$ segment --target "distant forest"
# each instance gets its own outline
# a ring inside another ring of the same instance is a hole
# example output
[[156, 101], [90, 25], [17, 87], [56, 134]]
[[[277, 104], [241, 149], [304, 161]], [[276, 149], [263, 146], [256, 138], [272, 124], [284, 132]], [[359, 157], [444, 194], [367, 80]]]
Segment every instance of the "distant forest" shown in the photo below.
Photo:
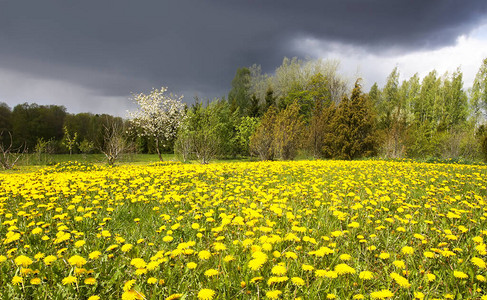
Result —
[[19, 104], [12, 108], [0, 102], [0, 142], [3, 148], [11, 144], [13, 148], [29, 152], [60, 153], [98, 153], [105, 147], [107, 131], [113, 130], [115, 124], [131, 147], [125, 148], [138, 153], [155, 153], [159, 152], [171, 153], [175, 152], [185, 159], [197, 158], [205, 162], [216, 157], [224, 158], [254, 155], [262, 159], [294, 159], [300, 152], [318, 158], [354, 159], [364, 157], [399, 158], [460, 158], [472, 160], [487, 159], [487, 58], [481, 65], [471, 89], [465, 90], [461, 69], [440, 75], [434, 70], [421, 79], [417, 74], [401, 82], [398, 67], [392, 70], [384, 86], [373, 85], [369, 91], [363, 91], [361, 78], [351, 82], [338, 73], [338, 61], [286, 59], [272, 74], [263, 74], [257, 65], [238, 69], [232, 81], [228, 95], [211, 101], [196, 99], [194, 104], [185, 107], [185, 117], [176, 136], [162, 143], [157, 143], [149, 136], [141, 136], [135, 122], [106, 114], [79, 113], [70, 115], [65, 107], [55, 105]]

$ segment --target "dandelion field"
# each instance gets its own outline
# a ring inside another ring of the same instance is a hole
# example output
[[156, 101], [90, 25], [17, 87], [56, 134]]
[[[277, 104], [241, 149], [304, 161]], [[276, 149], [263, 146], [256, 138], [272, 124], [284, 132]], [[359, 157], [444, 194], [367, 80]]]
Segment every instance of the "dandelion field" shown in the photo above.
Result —
[[487, 221], [487, 167], [458, 165], [368, 161], [299, 161], [289, 162], [225, 163], [205, 165], [190, 165], [166, 162], [143, 166], [104, 167], [75, 163], [67, 163], [25, 174], [0, 174], [0, 294], [2, 299], [356, 299], [487, 299]]

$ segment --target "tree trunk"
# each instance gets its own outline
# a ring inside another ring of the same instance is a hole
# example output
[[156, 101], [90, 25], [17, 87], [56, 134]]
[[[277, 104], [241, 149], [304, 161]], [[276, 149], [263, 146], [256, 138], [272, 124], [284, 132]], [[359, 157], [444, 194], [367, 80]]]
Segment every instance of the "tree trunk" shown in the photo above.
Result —
[[162, 155], [161, 155], [159, 147], [159, 139], [157, 138], [155, 139], [156, 145], [156, 151], [158, 155], [159, 160], [162, 161], [163, 161]]

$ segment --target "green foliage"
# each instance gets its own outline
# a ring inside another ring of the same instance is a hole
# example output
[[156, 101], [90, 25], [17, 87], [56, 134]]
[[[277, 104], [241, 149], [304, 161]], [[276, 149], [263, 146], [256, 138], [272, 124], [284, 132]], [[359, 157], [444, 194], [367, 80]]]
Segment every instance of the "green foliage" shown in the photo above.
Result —
[[242, 154], [246, 155], [250, 155], [250, 138], [255, 132], [259, 122], [259, 118], [251, 117], [247, 116], [242, 118], [236, 129], [236, 134], [235, 138], [238, 144], [240, 150]]
[[307, 131], [305, 143], [305, 147], [314, 158], [329, 158], [333, 156], [333, 151], [325, 141], [328, 140], [333, 140], [334, 134], [332, 124], [335, 111], [335, 106], [333, 102], [326, 106], [323, 106], [319, 101], [313, 109], [312, 116], [307, 127]]
[[372, 156], [376, 153], [378, 142], [377, 136], [375, 130], [375, 122], [371, 106], [366, 96], [361, 92], [360, 79], [356, 81], [355, 86], [352, 92], [351, 98], [345, 97], [338, 106], [332, 124], [335, 134], [334, 136], [328, 136], [325, 142], [333, 150], [332, 154], [335, 158], [344, 159], [354, 159], [362, 157]]
[[484, 159], [485, 162], [487, 162], [487, 135], [484, 135], [481, 139], [480, 143], [481, 145], [481, 149]]
[[93, 153], [95, 149], [95, 147], [94, 143], [86, 139], [84, 139], [79, 145], [79, 149], [82, 153], [87, 154]]
[[[9, 106], [5, 103], [0, 103], [0, 132], [12, 132], [12, 123], [11, 118], [12, 112]], [[0, 144], [5, 145], [11, 142], [10, 140], [10, 136], [8, 135], [1, 135], [0, 138]]]
[[63, 127], [66, 114], [66, 110], [63, 106], [49, 105], [41, 105], [24, 103], [15, 106], [12, 112], [11, 117], [12, 134], [13, 134], [15, 148], [25, 144], [28, 150], [30, 151], [34, 150], [38, 139], [50, 140], [51, 139], [59, 141], [63, 138]]
[[275, 106], [276, 104], [276, 99], [274, 96], [274, 92], [272, 88], [270, 87], [269, 86], [266, 92], [263, 113], [267, 112], [267, 111], [271, 106]]
[[258, 98], [257, 98], [254, 93], [250, 99], [249, 106], [247, 110], [247, 114], [246, 115], [250, 117], [259, 117], [261, 114], [261, 109]]
[[292, 90], [288, 93], [287, 97], [281, 99], [278, 106], [280, 110], [284, 110], [288, 108], [290, 104], [296, 103], [299, 109], [299, 115], [305, 119], [303, 120], [310, 121], [312, 111], [314, 103], [313, 98], [309, 90], [300, 90]]
[[77, 141], [78, 137], [77, 132], [76, 133], [75, 131], [73, 135], [71, 135], [66, 125], [63, 127], [64, 131], [64, 136], [62, 142], [62, 144], [68, 148], [70, 156], [72, 154], [74, 149], [77, 145]]
[[300, 112], [301, 107], [299, 103], [295, 101], [277, 115], [274, 127], [274, 137], [273, 146], [275, 155], [283, 160], [295, 159], [298, 151], [301, 147], [305, 125], [303, 118]]
[[232, 81], [232, 88], [228, 95], [228, 99], [232, 106], [232, 112], [239, 109], [240, 113], [244, 114], [247, 112], [250, 105], [250, 70], [247, 68], [239, 68], [236, 72], [234, 79]]
[[188, 160], [193, 154], [201, 163], [205, 164], [217, 156], [230, 156], [235, 155], [238, 148], [235, 144], [235, 129], [237, 120], [238, 110], [232, 113], [230, 111], [230, 105], [225, 101], [214, 101], [204, 108], [200, 103], [196, 103], [188, 112], [179, 132], [175, 147], [176, 153], [182, 156], [183, 160]]
[[274, 106], [270, 106], [269, 108], [262, 118], [253, 135], [251, 136], [249, 145], [251, 153], [258, 156], [262, 160], [274, 160], [274, 151], [273, 147], [274, 135], [274, 129], [277, 117], [277, 110]]

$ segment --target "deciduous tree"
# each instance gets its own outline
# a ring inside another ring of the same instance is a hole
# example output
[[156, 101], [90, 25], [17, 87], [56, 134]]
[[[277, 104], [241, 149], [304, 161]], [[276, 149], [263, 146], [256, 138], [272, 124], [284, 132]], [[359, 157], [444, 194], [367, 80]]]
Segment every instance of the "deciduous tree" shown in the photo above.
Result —
[[159, 147], [164, 146], [176, 137], [177, 131], [185, 114], [184, 105], [181, 100], [183, 96], [166, 95], [167, 88], [163, 87], [160, 89], [154, 89], [148, 94], [141, 93], [133, 95], [133, 100], [139, 105], [139, 109], [133, 112], [129, 112], [130, 121], [136, 126], [140, 128], [140, 135], [154, 139], [156, 151], [160, 160], [162, 160], [162, 156]]

